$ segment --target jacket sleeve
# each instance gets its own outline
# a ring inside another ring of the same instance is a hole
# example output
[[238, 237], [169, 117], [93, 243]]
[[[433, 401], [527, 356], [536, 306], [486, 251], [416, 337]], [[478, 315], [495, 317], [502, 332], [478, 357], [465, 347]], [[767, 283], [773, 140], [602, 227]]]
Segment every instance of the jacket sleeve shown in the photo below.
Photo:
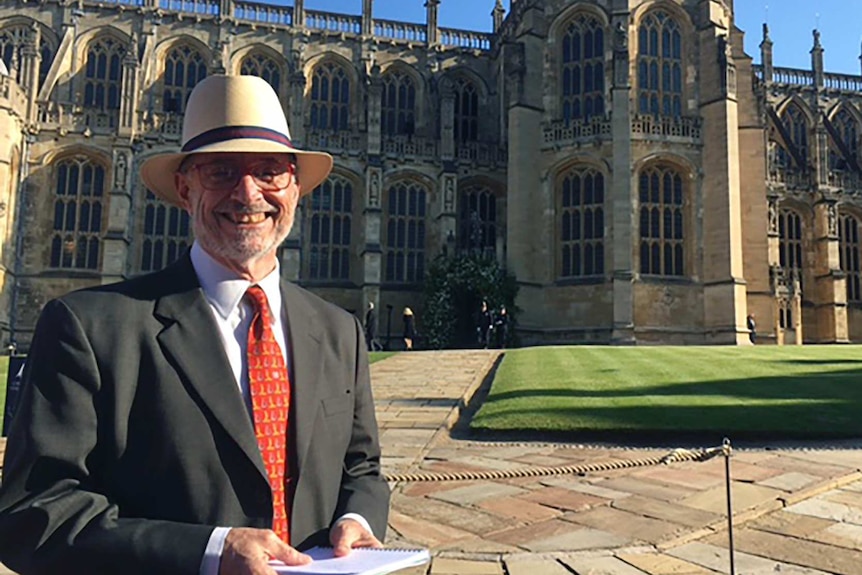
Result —
[[122, 573], [196, 574], [213, 527], [125, 517], [104, 486], [104, 474], [109, 470], [113, 456], [110, 439], [117, 432], [118, 414], [112, 413], [109, 389], [101, 382], [99, 365], [87, 334], [73, 311], [61, 299], [48, 303], [38, 322], [26, 367], [20, 405], [9, 435], [0, 494], [0, 560], [21, 575], [48, 573]]
[[356, 323], [355, 381], [354, 388], [356, 393], [351, 442], [344, 460], [343, 473], [336, 518], [346, 513], [357, 513], [363, 516], [370, 524], [375, 535], [382, 541], [385, 535], [387, 523], [390, 495], [389, 487], [382, 476], [380, 462], [381, 456], [375, 412], [370, 382], [368, 358], [365, 339], [357, 319]]

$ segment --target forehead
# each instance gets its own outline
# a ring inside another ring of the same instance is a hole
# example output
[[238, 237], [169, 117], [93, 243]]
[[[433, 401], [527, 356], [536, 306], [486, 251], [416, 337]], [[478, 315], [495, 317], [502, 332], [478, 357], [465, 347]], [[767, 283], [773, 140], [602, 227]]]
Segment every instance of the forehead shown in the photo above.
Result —
[[208, 153], [194, 154], [187, 157], [185, 163], [232, 162], [243, 163], [272, 162], [281, 163], [293, 160], [293, 155], [291, 154], [240, 152], [225, 152], [223, 153]]

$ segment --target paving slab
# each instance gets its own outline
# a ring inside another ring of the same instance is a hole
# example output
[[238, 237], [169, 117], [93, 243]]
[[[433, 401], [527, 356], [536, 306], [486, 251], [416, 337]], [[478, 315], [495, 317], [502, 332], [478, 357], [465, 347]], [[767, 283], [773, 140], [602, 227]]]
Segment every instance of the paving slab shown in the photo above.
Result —
[[563, 518], [585, 526], [615, 534], [630, 540], [656, 543], [680, 532], [683, 526], [678, 524], [660, 520], [616, 509], [604, 507], [576, 514], [568, 514]]
[[656, 499], [635, 495], [618, 499], [612, 503], [614, 508], [644, 516], [694, 528], [712, 524], [723, 519], [723, 515]]
[[504, 562], [508, 575], [571, 575], [571, 571], [562, 565], [558, 559], [515, 560], [504, 560]]
[[[786, 539], [777, 534], [746, 528], [735, 532], [734, 540], [736, 549], [749, 554], [767, 558], [784, 563], [818, 570], [839, 575], [862, 575], [862, 552], [852, 549], [847, 549], [817, 542], [798, 539], [789, 546]], [[717, 535], [708, 537], [704, 541], [720, 546], [727, 545], [726, 539]]]
[[646, 553], [628, 554], [624, 553], [616, 555], [619, 559], [650, 575], [711, 575], [717, 572], [706, 568], [663, 553]]
[[[733, 482], [731, 495], [733, 512], [739, 513], [767, 502], [775, 502], [782, 494], [781, 490], [745, 483]], [[726, 515], [727, 509], [726, 487], [722, 486], [709, 489], [689, 496], [679, 501], [681, 505], [698, 509], [713, 513]]]
[[504, 575], [502, 567], [498, 562], [490, 561], [480, 561], [459, 559], [443, 558], [435, 558], [432, 563], [430, 571], [430, 575]]
[[758, 482], [759, 485], [789, 492], [796, 491], [808, 487], [817, 483], [821, 478], [807, 473], [791, 472], [782, 472], [780, 474]]
[[858, 525], [862, 525], [862, 510], [856, 508], [845, 504], [830, 501], [821, 496], [797, 503], [786, 508], [788, 512], [794, 513], [827, 519], [838, 522], [845, 522]]
[[644, 575], [645, 572], [615, 557], [587, 557], [580, 556], [576, 557], [565, 557], [560, 560], [579, 575]]
[[612, 549], [629, 545], [631, 540], [614, 533], [590, 528], [575, 528], [571, 524], [568, 530], [555, 536], [524, 542], [519, 546], [534, 552], [565, 551], [569, 552], [583, 550]]
[[[826, 575], [825, 572], [784, 563], [743, 552], [738, 551], [734, 553], [735, 572], [747, 575], [773, 575], [777, 573], [799, 575]], [[720, 573], [729, 573], [729, 554], [727, 549], [718, 546], [696, 542], [685, 545], [667, 552], [671, 555], [695, 564]]]

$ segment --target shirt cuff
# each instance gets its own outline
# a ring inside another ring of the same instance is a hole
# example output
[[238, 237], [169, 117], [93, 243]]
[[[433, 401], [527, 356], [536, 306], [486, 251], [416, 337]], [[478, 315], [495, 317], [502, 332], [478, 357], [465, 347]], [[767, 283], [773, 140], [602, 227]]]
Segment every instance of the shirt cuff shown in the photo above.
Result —
[[227, 527], [216, 527], [211, 534], [202, 559], [199, 571], [199, 575], [218, 575], [220, 566], [221, 555], [223, 551], [226, 538], [231, 529]]
[[359, 514], [355, 513], [346, 513], [337, 520], [333, 526], [333, 527], [337, 525], [341, 522], [345, 520], [350, 519], [357, 521], [363, 528], [373, 535], [373, 531], [365, 518]]

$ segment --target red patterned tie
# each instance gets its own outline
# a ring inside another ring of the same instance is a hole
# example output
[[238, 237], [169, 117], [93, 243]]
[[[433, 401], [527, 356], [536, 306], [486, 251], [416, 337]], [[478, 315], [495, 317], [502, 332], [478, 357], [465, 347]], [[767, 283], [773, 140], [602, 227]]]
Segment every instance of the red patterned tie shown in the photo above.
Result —
[[247, 353], [249, 387], [252, 401], [254, 425], [259, 446], [269, 476], [273, 501], [273, 531], [283, 540], [289, 543], [289, 534], [285, 488], [285, 477], [288, 459], [286, 451], [291, 390], [289, 378], [283, 355], [271, 327], [272, 320], [266, 294], [259, 286], [253, 285], [247, 291], [253, 307], [253, 318], [249, 329]]

